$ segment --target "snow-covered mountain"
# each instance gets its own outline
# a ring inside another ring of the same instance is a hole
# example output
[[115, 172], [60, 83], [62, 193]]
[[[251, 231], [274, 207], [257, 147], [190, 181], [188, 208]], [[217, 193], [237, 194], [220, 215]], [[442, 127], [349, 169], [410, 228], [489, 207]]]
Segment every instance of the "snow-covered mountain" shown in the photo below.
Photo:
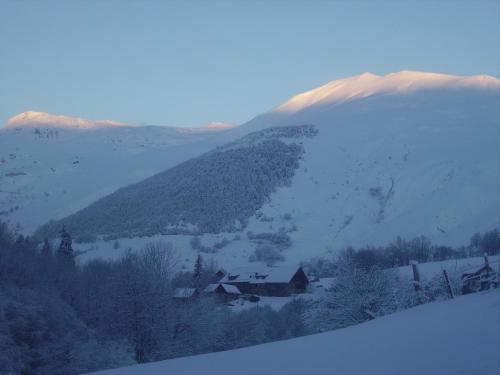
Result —
[[[223, 265], [241, 264], [254, 254], [254, 249], [264, 242], [283, 241], [283, 237], [274, 237], [270, 234], [287, 234], [286, 245], [278, 244], [285, 261], [292, 263], [347, 246], [374, 245], [387, 243], [399, 235], [408, 238], [419, 235], [427, 236], [437, 243], [456, 245], [466, 243], [473, 232], [489, 230], [500, 225], [498, 210], [500, 203], [500, 80], [488, 76], [465, 77], [405, 71], [380, 77], [370, 73], [331, 82], [321, 87], [299, 95], [234, 129], [220, 133], [198, 133], [167, 130], [169, 142], [160, 141], [166, 137], [150, 137], [147, 142], [137, 141], [136, 135], [144, 131], [129, 127], [111, 129], [128, 135], [113, 143], [108, 129], [97, 132], [108, 141], [102, 145], [119, 144], [117, 158], [107, 149], [106, 157], [115, 160], [106, 165], [101, 156], [79, 180], [70, 198], [57, 202], [63, 194], [60, 190], [50, 203], [60, 211], [51, 217], [61, 218], [115, 189], [196, 156], [200, 162], [213, 166], [202, 154], [215, 145], [233, 142], [219, 150], [242, 151], [240, 155], [246, 155], [247, 148], [259, 143], [269, 127], [312, 125], [317, 135], [306, 139], [292, 139], [272, 130], [274, 141], [297, 144], [302, 149], [299, 164], [288, 183], [275, 185], [260, 207], [250, 210], [251, 216], [243, 218], [244, 228], [238, 224], [223, 230], [201, 230], [199, 243], [193, 249], [190, 243], [196, 231], [162, 237], [176, 245], [187, 262], [192, 260], [200, 248], [207, 250]], [[62, 141], [65, 146], [54, 160], [65, 165], [58, 167], [65, 171], [77, 168], [72, 157], [63, 156], [83, 139]], [[32, 194], [41, 194], [35, 183], [11, 167], [11, 178]], [[237, 189], [217, 199], [221, 206], [238, 207], [245, 195]], [[116, 256], [119, 252], [112, 247], [112, 241], [97, 241], [99, 251], [87, 253], [83, 258], [103, 255]], [[226, 169], [221, 168], [219, 182], [210, 182], [210, 191], [224, 191], [224, 184], [231, 184]], [[182, 205], [175, 208], [182, 228], [196, 229], [196, 224], [185, 220], [192, 212], [182, 215]], [[152, 238], [123, 239], [119, 242], [138, 247]], [[43, 185], [45, 189], [58, 188], [71, 174]], [[190, 184], [198, 191], [207, 180], [192, 178]], [[106, 188], [94, 189], [93, 195], [85, 193], [96, 181]], [[185, 165], [179, 167], [183, 176], [190, 176]], [[51, 215], [44, 215], [31, 223], [40, 223]], [[152, 233], [165, 233], [165, 228], [154, 228]], [[174, 233], [176, 225], [169, 222], [169, 233]], [[127, 171], [135, 171], [135, 178], [127, 177]], [[25, 166], [35, 162], [26, 156]], [[16, 185], [12, 182], [8, 191], [16, 191]], [[245, 170], [251, 175], [255, 170], [247, 166]], [[81, 245], [80, 250], [88, 250], [91, 245]], [[31, 132], [23, 137], [38, 137]], [[95, 143], [96, 134], [88, 139]], [[167, 198], [158, 193], [158, 200]], [[264, 187], [269, 176], [263, 178]], [[3, 158], [10, 161], [8, 153]], [[26, 204], [32, 211], [34, 205]], [[107, 220], [117, 220], [111, 215]]]
[[236, 125], [224, 122], [220, 122], [214, 121], [216, 122], [211, 122], [207, 124], [203, 127], [201, 129], [218, 131], [219, 130], [226, 130], [234, 128], [235, 126]]
[[[382, 77], [366, 74], [329, 83], [317, 89], [298, 95], [271, 111], [253, 119], [239, 129], [301, 124], [314, 124], [320, 134], [304, 145], [305, 153], [299, 170], [294, 177], [291, 188], [280, 189], [261, 210], [263, 217], [274, 218], [274, 222], [251, 221], [249, 227], [252, 232], [273, 231], [292, 222], [299, 230], [291, 234], [293, 245], [286, 253], [295, 262], [305, 253], [319, 254], [349, 245], [385, 244], [399, 235], [408, 238], [423, 234], [437, 243], [456, 245], [465, 244], [472, 233], [498, 227], [500, 223], [500, 147], [500, 81], [492, 77], [461, 77], [413, 72], [400, 72]], [[287, 212], [292, 220], [280, 220]]]
[[181, 128], [160, 126], [135, 126], [110, 120], [98, 121], [31, 111], [22, 113], [9, 119], [0, 132], [0, 219], [8, 222], [13, 226], [19, 224], [25, 233], [29, 233], [48, 220], [64, 217], [123, 186], [134, 183], [215, 147], [217, 138], [230, 127]]
[[121, 122], [110, 120], [98, 120], [96, 121], [80, 118], [61, 115], [56, 115], [43, 112], [30, 111], [26, 111], [10, 118], [6, 123], [4, 127], [7, 129], [18, 128], [30, 128], [45, 127], [67, 129], [77, 129], [86, 130], [114, 126], [127, 126], [128, 124]]
[[282, 113], [295, 113], [306, 108], [343, 103], [378, 94], [403, 94], [423, 90], [445, 88], [449, 89], [472, 88], [499, 88], [499, 83], [496, 78], [484, 75], [469, 77], [464, 77], [441, 74], [410, 71], [404, 71], [383, 76], [379, 76], [369, 73], [364, 73], [360, 75], [330, 82], [320, 87], [295, 96], [277, 107], [274, 111]]
[[336, 119], [352, 108], [352, 112], [356, 112], [356, 107], [361, 108], [365, 111], [372, 111], [384, 108], [390, 110], [397, 110], [392, 100], [410, 99], [409, 102], [403, 102], [404, 106], [411, 105], [402, 110], [410, 110], [421, 103], [424, 96], [430, 101], [434, 101], [437, 108], [427, 110], [439, 109], [440, 104], [445, 104], [447, 99], [452, 100], [458, 96], [463, 99], [469, 96], [477, 97], [483, 94], [495, 94], [500, 90], [500, 80], [494, 77], [483, 75], [465, 77], [452, 75], [410, 71], [403, 71], [380, 76], [368, 73], [333, 81], [312, 90], [296, 95], [273, 109], [249, 121], [246, 125], [256, 127], [276, 125], [293, 122], [307, 121], [317, 124], [323, 123], [333, 124]]

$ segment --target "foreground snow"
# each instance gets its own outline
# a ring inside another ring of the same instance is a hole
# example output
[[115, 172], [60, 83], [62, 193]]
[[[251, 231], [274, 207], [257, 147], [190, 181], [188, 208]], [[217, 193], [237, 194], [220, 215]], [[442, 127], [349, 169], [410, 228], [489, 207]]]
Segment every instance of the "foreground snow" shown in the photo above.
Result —
[[500, 294], [498, 290], [460, 297], [454, 300], [424, 305], [363, 324], [336, 331], [230, 351], [183, 358], [99, 372], [106, 375], [167, 374], [185, 375], [204, 373], [249, 375], [284, 374], [403, 374], [435, 375], [450, 374], [500, 374]]

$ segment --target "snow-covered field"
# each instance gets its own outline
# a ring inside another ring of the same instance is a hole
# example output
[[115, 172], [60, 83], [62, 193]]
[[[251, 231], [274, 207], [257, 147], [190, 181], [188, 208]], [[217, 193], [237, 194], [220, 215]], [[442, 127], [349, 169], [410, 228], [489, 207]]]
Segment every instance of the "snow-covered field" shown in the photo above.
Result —
[[500, 292], [496, 290], [459, 297], [453, 300], [431, 303], [355, 326], [331, 332], [225, 352], [214, 353], [104, 371], [97, 373], [104, 375], [168, 374], [193, 375], [202, 373], [250, 375], [302, 374], [321, 375], [341, 374], [420, 375], [441, 375], [445, 374], [462, 375], [487, 375], [500, 373]]

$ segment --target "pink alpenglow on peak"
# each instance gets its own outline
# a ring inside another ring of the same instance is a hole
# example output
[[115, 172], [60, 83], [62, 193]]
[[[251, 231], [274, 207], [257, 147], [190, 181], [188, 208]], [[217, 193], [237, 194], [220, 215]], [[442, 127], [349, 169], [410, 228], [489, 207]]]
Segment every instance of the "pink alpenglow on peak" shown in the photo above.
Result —
[[482, 75], [468, 77], [406, 70], [381, 76], [368, 73], [333, 81], [314, 89], [295, 96], [276, 108], [274, 112], [293, 113], [306, 108], [318, 105], [337, 104], [378, 94], [387, 93], [399, 94], [428, 89], [451, 88], [483, 88], [500, 89], [500, 80], [492, 76]]
[[198, 133], [221, 132], [226, 131], [236, 127], [236, 125], [230, 123], [220, 122], [211, 122], [203, 126], [195, 128], [193, 127], [177, 128], [179, 132], [190, 133]]
[[111, 127], [132, 126], [129, 124], [111, 120], [91, 120], [75, 117], [60, 115], [56, 115], [43, 112], [30, 111], [26, 111], [10, 118], [3, 127], [7, 129], [10, 128], [33, 127], [42, 126], [58, 128], [65, 128], [87, 130], [105, 127]]
[[230, 129], [236, 127], [236, 125], [230, 123], [220, 122], [211, 122], [201, 128], [215, 130], [225, 130]]

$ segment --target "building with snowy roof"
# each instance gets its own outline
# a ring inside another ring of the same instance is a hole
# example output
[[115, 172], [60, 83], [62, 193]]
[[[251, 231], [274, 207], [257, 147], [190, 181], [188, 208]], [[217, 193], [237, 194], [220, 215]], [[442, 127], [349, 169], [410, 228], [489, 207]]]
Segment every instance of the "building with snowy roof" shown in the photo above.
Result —
[[461, 277], [462, 281], [462, 294], [466, 294], [484, 290], [494, 287], [498, 287], [498, 276], [494, 269], [490, 266], [488, 262], [485, 262], [485, 264], [474, 269], [469, 269], [467, 273], [463, 273]]
[[209, 284], [203, 291], [207, 294], [212, 294], [216, 296], [220, 300], [224, 302], [228, 302], [237, 298], [242, 294], [238, 287], [234, 285], [221, 283], [215, 283], [213, 284]]
[[254, 294], [262, 296], [288, 296], [295, 293], [301, 293], [305, 292], [309, 283], [309, 279], [301, 267], [260, 267], [249, 267], [237, 268], [217, 273], [221, 276], [219, 283], [232, 285], [237, 287], [241, 293], [248, 294]]

